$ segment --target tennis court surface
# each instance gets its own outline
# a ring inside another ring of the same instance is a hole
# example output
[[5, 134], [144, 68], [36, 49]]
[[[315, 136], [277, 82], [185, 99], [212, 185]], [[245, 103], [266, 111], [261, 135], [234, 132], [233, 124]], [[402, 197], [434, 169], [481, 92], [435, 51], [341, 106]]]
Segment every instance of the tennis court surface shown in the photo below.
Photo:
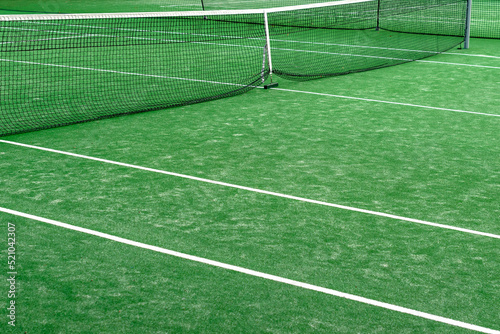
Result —
[[498, 1], [473, 1], [470, 48], [464, 49], [467, 1], [454, 0], [321, 2], [317, 1], [203, 1], [173, 1], [105, 2], [53, 2], [52, 7], [21, 1], [6, 1], [0, 8], [0, 224], [2, 239], [2, 333], [500, 333], [500, 46]]

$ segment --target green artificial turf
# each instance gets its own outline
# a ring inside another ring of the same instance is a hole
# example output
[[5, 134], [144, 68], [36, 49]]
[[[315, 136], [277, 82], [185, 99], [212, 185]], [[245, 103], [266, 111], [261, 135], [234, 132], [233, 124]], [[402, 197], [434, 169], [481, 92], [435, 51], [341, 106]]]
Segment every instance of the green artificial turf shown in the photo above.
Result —
[[[274, 90], [255, 90], [247, 94], [223, 100], [12, 136], [4, 139], [349, 206], [499, 234], [499, 117]], [[491, 328], [498, 329], [499, 247], [496, 239], [290, 200], [0, 143], [0, 206], [150, 244]], [[29, 333], [54, 332], [176, 332], [371, 333], [459, 333], [463, 330], [435, 322], [178, 259], [1, 213], [2, 230], [8, 222], [16, 222], [19, 258], [18, 327]], [[352, 75], [300, 83], [281, 81], [280, 88], [430, 106], [498, 115], [497, 105], [498, 59], [445, 54], [428, 60], [432, 61], [489, 66], [481, 67], [419, 62]], [[472, 50], [452, 52], [498, 56], [499, 41], [474, 40]]]
[[[298, 197], [500, 235], [500, 40], [473, 39], [469, 50], [456, 49], [424, 60], [362, 73], [302, 82], [279, 80], [279, 89], [259, 89], [231, 98], [4, 137], [2, 139]], [[136, 241], [481, 326], [499, 330], [500, 278], [500, 239], [317, 204], [60, 154], [0, 142], [0, 207], [7, 208]], [[28, 333], [467, 333], [465, 329], [155, 252], [0, 212], [2, 280], [8, 279], [8, 224], [16, 225], [16, 328], [7, 324], [8, 284], [3, 284], [0, 332]], [[19, 93], [24, 90], [18, 78], [2, 77], [0, 82], [12, 88], [17, 83]], [[72, 89], [70, 79], [59, 78], [56, 93]], [[144, 64], [144, 70], [153, 74], [166, 64]], [[128, 57], [109, 59], [109, 68], [128, 61]], [[96, 104], [124, 98], [119, 91], [112, 99], [90, 100]], [[67, 105], [62, 104], [48, 111], [49, 116]], [[78, 64], [78, 50], [68, 61]], [[84, 105], [86, 93], [75, 91]]]
[[[118, 332], [137, 333], [183, 333], [187, 332], [206, 333], [235, 332], [258, 333], [268, 332], [277, 333], [350, 333], [354, 332], [409, 333], [418, 332], [463, 333], [467, 331], [409, 316], [297, 288], [189, 262], [74, 232], [21, 219], [6, 217], [19, 226], [20, 272], [18, 283], [20, 289], [18, 315], [18, 328], [12, 332], [41, 333], [114, 333]], [[476, 320], [475, 311], [471, 308], [472, 315], [467, 316], [468, 320]], [[362, 289], [363, 282], [349, 282]]]

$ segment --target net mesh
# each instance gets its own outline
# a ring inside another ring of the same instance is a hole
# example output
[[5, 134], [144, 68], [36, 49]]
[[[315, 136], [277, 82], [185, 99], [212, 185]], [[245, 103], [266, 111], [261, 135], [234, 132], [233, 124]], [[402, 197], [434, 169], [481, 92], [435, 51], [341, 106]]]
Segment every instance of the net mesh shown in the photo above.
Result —
[[474, 0], [472, 8], [472, 21], [471, 32], [472, 36], [476, 37], [491, 38], [500, 38], [500, 0]]
[[[102, 13], [129, 12], [162, 12], [166, 11], [231, 10], [239, 10], [261, 8], [270, 8], [330, 2], [332, 0], [74, 0], [70, 1], [64, 0], [1, 0], [0, 5], [0, 11], [7, 13]], [[471, 37], [500, 38], [500, 0], [473, 0], [472, 28]], [[420, 0], [413, 0], [412, 2], [415, 6], [426, 5], [426, 1]], [[381, 0], [382, 3], [395, 2], [391, 1]], [[403, 0], [407, 4], [409, 1]]]
[[[500, 38], [500, 0], [472, 0], [472, 23], [471, 36], [485, 38]], [[283, 6], [291, 6], [315, 3], [323, 3], [331, 0], [229, 0], [225, 1], [219, 0], [203, 0], [204, 8], [208, 10], [235, 9], [264, 8]], [[381, 4], [385, 6], [389, 4], [391, 6], [404, 7], [413, 6], [415, 7], [428, 5], [428, 1], [418, 0], [409, 0], [394, 1], [380, 0]], [[183, 7], [173, 3], [169, 5], [165, 5], [164, 9], [173, 8], [196, 8], [201, 4], [201, 0], [197, 3], [187, 4]], [[446, 16], [447, 14], [444, 10], [443, 14]], [[435, 11], [434, 15], [439, 12]]]
[[[2, 88], [0, 92], [0, 134], [22, 132], [125, 114], [158, 109], [210, 100], [242, 93], [261, 83], [268, 76], [269, 70], [265, 56], [265, 33], [263, 25], [229, 23], [216, 16], [209, 20], [199, 17], [174, 17], [120, 18], [0, 21], [0, 84]], [[249, 19], [241, 17], [241, 21]]]
[[324, 7], [269, 14], [274, 72], [282, 77], [298, 80], [345, 74], [395, 65], [431, 56], [454, 47], [462, 42], [465, 28], [465, 1], [436, 0], [428, 1], [426, 6], [415, 6], [414, 1], [398, 1], [384, 1], [379, 8], [377, 1], [350, 4], [336, 7]]
[[[150, 12], [173, 11], [189, 11], [202, 10], [201, 0], [2, 0], [0, 3], [0, 10], [8, 11], [15, 15], [16, 12], [23, 13], [43, 13], [54, 14], [85, 13], [108, 13], [131, 12]], [[224, 0], [219, 0], [216, 2], [224, 2]]]
[[267, 37], [269, 38], [274, 73], [286, 79], [305, 80], [362, 71], [394, 65], [427, 57], [454, 47], [463, 41], [466, 0], [430, 0], [427, 6], [415, 6], [413, 1], [389, 1], [379, 7], [378, 1], [358, 0], [342, 4], [293, 8], [278, 8], [267, 11], [269, 37], [267, 36], [264, 11], [159, 13], [128, 14], [0, 16], [0, 120], [0, 136], [120, 115], [195, 103], [243, 93], [266, 81], [271, 71]]

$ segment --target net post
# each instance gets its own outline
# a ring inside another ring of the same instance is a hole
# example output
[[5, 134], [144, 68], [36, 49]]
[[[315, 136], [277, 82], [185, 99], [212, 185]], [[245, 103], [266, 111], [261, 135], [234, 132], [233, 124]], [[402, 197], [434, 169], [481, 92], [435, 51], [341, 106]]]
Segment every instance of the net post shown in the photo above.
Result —
[[378, 0], [377, 14], [377, 18], [376, 31], [379, 31], [380, 29], [380, 14], [381, 4], [381, 0]]
[[270, 72], [270, 78], [271, 82], [269, 85], [265, 85], [264, 88], [267, 89], [272, 88], [277, 86], [278, 84], [272, 82], [272, 77], [273, 71], [272, 58], [270, 40], [270, 34], [268, 16], [267, 10], [263, 12], [264, 16], [265, 31], [266, 37], [266, 41], [267, 55], [269, 64]]
[[468, 49], [470, 45], [471, 24], [472, 20], [472, 0], [467, 0], [466, 20], [465, 29], [464, 48], [464, 49]]

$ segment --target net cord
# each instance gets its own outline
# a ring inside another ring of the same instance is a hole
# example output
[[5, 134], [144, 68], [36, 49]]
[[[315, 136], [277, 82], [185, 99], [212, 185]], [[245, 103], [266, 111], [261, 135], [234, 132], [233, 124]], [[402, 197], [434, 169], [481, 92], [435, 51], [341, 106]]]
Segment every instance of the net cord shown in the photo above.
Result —
[[323, 3], [283, 7], [264, 9], [233, 10], [211, 11], [189, 11], [167, 12], [145, 12], [123, 13], [98, 13], [76, 14], [40, 14], [18, 15], [0, 15], [0, 21], [15, 21], [38, 20], [59, 20], [92, 19], [135, 18], [160, 17], [184, 17], [203, 16], [240, 15], [259, 14], [263, 15], [264, 12], [271, 13], [275, 13], [325, 7], [338, 6], [377, 1], [379, 0], [342, 0]]
[[467, 5], [466, 18], [465, 29], [464, 48], [465, 49], [469, 49], [470, 45], [471, 28], [472, 18], [472, 0], [467, 0]]

